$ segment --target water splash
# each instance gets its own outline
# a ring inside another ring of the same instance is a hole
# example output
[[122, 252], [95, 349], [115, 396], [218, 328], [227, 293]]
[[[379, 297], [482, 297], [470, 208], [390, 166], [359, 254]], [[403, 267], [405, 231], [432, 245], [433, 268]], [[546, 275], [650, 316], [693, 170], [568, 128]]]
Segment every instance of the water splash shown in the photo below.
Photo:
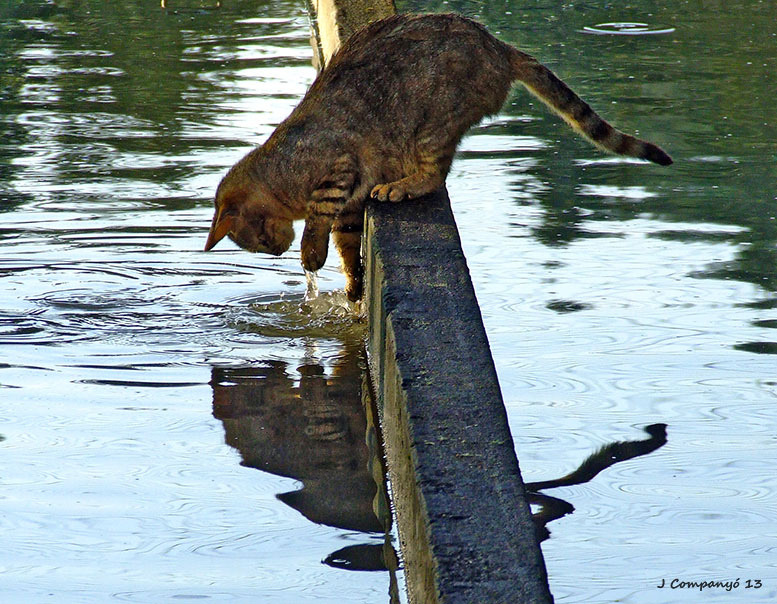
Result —
[[304, 269], [306, 280], [306, 292], [304, 298], [306, 302], [316, 299], [319, 295], [319, 290], [317, 280], [317, 273], [314, 271], [309, 271], [306, 269]]
[[351, 302], [342, 289], [321, 293], [315, 290], [315, 296], [311, 296], [311, 287], [305, 294], [264, 296], [249, 303], [247, 307], [242, 302], [236, 316], [231, 319], [230, 323], [239, 330], [256, 333], [270, 337], [302, 337], [346, 339], [363, 336], [366, 324], [366, 317], [361, 302]]

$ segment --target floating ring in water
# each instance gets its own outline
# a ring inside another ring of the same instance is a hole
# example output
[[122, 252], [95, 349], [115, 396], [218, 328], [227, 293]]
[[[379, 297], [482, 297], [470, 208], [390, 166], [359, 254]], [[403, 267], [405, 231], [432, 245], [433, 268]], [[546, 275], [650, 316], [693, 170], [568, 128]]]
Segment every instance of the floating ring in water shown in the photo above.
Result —
[[647, 23], [625, 22], [611, 22], [596, 25], [592, 27], [587, 26], [583, 28], [582, 32], [597, 35], [646, 35], [667, 34], [675, 31], [674, 27], [658, 29], [652, 29]]

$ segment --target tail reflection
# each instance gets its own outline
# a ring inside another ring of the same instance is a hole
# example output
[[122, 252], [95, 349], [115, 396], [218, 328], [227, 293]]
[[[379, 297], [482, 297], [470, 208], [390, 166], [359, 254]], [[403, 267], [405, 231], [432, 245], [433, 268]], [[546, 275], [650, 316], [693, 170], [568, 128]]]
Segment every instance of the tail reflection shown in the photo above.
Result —
[[277, 495], [278, 499], [297, 510], [313, 522], [349, 530], [387, 535], [383, 542], [347, 547], [331, 554], [323, 562], [335, 567], [357, 570], [397, 570], [397, 559], [388, 535], [392, 519], [386, 497], [380, 451], [369, 449], [367, 443], [377, 444], [372, 423], [366, 416], [363, 401], [363, 351], [360, 345], [344, 345], [342, 353], [333, 363], [328, 377], [322, 363], [307, 360], [295, 371], [286, 362], [270, 361], [248, 367], [216, 367], [212, 368], [213, 415], [223, 423], [226, 443], [240, 451], [242, 465], [302, 481], [303, 489]]
[[[216, 367], [212, 368], [213, 415], [223, 423], [227, 443], [241, 453], [242, 465], [302, 481], [303, 489], [277, 495], [279, 499], [300, 512], [311, 521], [348, 530], [384, 534], [383, 542], [354, 545], [333, 552], [323, 561], [329, 566], [351, 570], [389, 570], [392, 598], [397, 593], [396, 572], [399, 564], [390, 536], [391, 515], [387, 497], [378, 430], [368, 399], [368, 388], [365, 383], [363, 349], [356, 345], [344, 345], [342, 355], [332, 363], [331, 375], [327, 376], [323, 364], [313, 361], [304, 362], [295, 372], [285, 362], [269, 361], [248, 367]], [[616, 442], [605, 446], [585, 460], [575, 471], [558, 479], [525, 484], [529, 502], [540, 510], [533, 515], [538, 541], [549, 538], [548, 523], [574, 511], [571, 503], [539, 492], [548, 489], [585, 483], [615, 463], [653, 452], [667, 442], [666, 424], [658, 423], [644, 428], [649, 437], [645, 440]]]
[[644, 430], [650, 437], [648, 440], [616, 442], [605, 446], [589, 457], [575, 471], [558, 479], [538, 482], [526, 483], [525, 486], [530, 504], [540, 506], [540, 511], [533, 515], [538, 541], [542, 542], [551, 535], [547, 527], [548, 523], [574, 511], [574, 506], [563, 500], [540, 493], [538, 491], [557, 487], [581, 484], [589, 481], [603, 470], [621, 461], [648, 454], [667, 443], [666, 424], [658, 423], [647, 426]]

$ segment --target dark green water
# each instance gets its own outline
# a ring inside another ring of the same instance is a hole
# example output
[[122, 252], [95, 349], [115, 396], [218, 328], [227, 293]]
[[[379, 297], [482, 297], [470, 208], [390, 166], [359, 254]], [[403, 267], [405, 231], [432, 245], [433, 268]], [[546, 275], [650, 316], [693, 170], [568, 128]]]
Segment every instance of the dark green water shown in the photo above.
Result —
[[[109, 3], [93, 1], [0, 3], [0, 502], [0, 599], [4, 602], [157, 602], [190, 598], [247, 602], [388, 602], [388, 572], [348, 572], [322, 560], [384, 543], [369, 517], [372, 493], [364, 480], [363, 421], [355, 416], [360, 389], [359, 327], [348, 319], [336, 292], [319, 308], [299, 308], [306, 282], [298, 263], [298, 243], [282, 258], [252, 256], [225, 243], [203, 254], [215, 186], [225, 170], [285, 118], [312, 80], [307, 18], [300, 2], [210, 1]], [[572, 504], [576, 511], [553, 523], [543, 547], [557, 603], [767, 602], [777, 598], [775, 402], [777, 211], [777, 11], [770, 2], [660, 3], [403, 2], [402, 8], [456, 11], [479, 17], [494, 33], [542, 59], [615, 125], [663, 145], [677, 161], [670, 169], [601, 156], [519, 89], [503, 111], [466, 138], [448, 184], [496, 361], [525, 481], [562, 477], [607, 442], [642, 439], [645, 425], [667, 423], [668, 443], [656, 451], [609, 467], [586, 483], [546, 491]], [[738, 589], [658, 588], [662, 581], [738, 580]], [[343, 288], [333, 262], [318, 275], [323, 292]]]

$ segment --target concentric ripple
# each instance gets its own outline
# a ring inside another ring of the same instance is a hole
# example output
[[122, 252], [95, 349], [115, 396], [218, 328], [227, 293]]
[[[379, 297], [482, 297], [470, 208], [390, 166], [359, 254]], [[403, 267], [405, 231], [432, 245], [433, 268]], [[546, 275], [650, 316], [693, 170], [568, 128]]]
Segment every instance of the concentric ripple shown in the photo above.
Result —
[[582, 29], [583, 33], [598, 35], [625, 35], [629, 36], [652, 35], [657, 35], [675, 33], [675, 27], [654, 27], [646, 23], [634, 22], [609, 22], [595, 25], [596, 26], [587, 26]]

